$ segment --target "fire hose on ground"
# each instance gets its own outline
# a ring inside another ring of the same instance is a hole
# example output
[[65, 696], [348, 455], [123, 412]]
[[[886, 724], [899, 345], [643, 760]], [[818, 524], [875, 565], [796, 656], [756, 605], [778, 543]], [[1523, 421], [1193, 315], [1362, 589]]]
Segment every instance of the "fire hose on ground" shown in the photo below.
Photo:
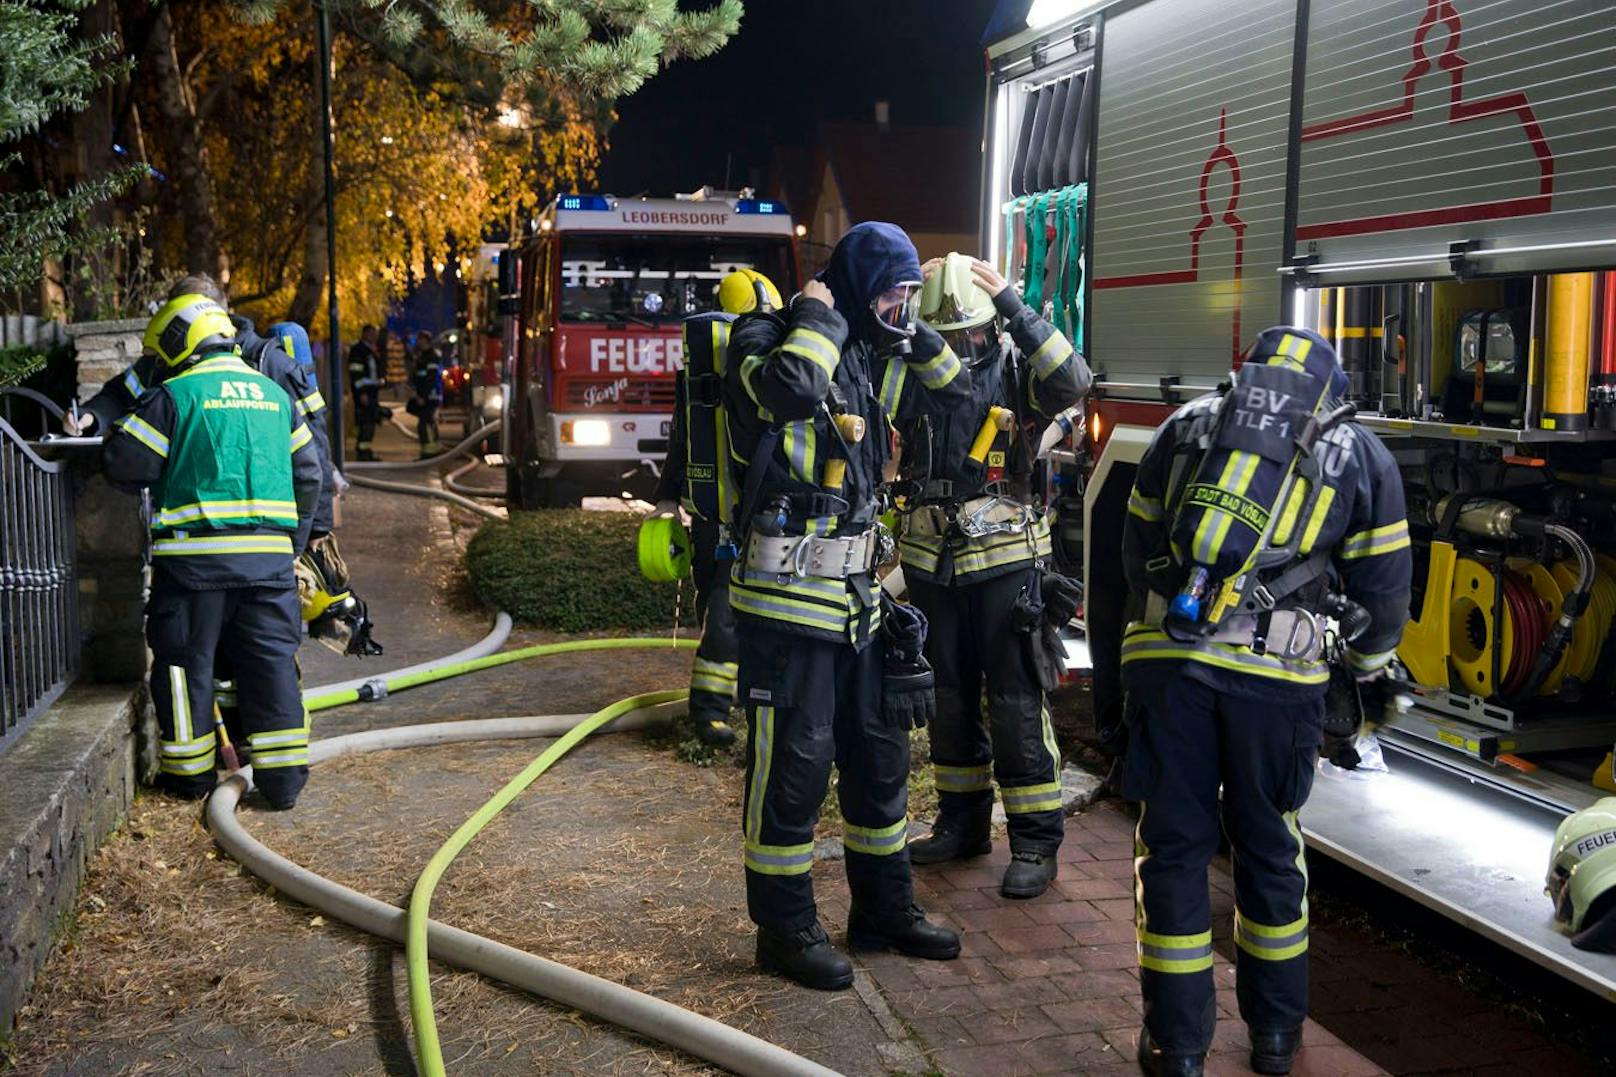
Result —
[[453, 490], [419, 484], [388, 481], [357, 473], [364, 470], [407, 470], [436, 465], [470, 452], [473, 446], [501, 428], [501, 422], [496, 420], [479, 429], [461, 442], [442, 453], [422, 460], [393, 462], [369, 461], [352, 462], [344, 466], [344, 476], [355, 485], [389, 492], [444, 500], [490, 519], [506, 519], [505, 515]]
[[[462, 721], [380, 729], [321, 740], [311, 745], [311, 764], [371, 751], [477, 741], [540, 737], [560, 737], [467, 820], [432, 857], [417, 883], [407, 912], [318, 875], [277, 854], [252, 837], [235, 817], [235, 808], [250, 786], [250, 766], [227, 777], [206, 805], [209, 828], [222, 848], [248, 870], [294, 899], [367, 932], [406, 945], [411, 1009], [422, 1070], [431, 1077], [445, 1073], [430, 1000], [429, 957], [466, 968], [667, 1044], [741, 1074], [827, 1075], [835, 1072], [770, 1043], [663, 1000], [429, 919], [430, 900], [437, 882], [457, 854], [524, 789], [591, 733], [639, 728], [671, 717], [673, 706], [688, 695], [680, 690], [642, 694], [620, 701], [592, 714]], [[509, 619], [503, 612], [489, 636], [473, 647], [446, 658], [371, 678], [312, 688], [304, 694], [310, 711], [383, 698], [395, 691], [535, 657], [592, 650], [661, 647], [695, 648], [696, 640], [607, 639], [536, 645], [502, 653], [475, 653], [509, 633]]]

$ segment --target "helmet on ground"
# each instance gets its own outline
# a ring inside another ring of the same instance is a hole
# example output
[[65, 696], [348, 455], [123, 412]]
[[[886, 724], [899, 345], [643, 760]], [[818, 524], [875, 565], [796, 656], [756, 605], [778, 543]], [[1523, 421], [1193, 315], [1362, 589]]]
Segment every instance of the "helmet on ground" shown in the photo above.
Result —
[[968, 364], [973, 366], [990, 357], [996, 349], [997, 335], [994, 329], [995, 310], [991, 296], [977, 281], [972, 271], [972, 259], [966, 255], [951, 251], [926, 277], [920, 294], [919, 317], [942, 335], [954, 352]]
[[161, 307], [148, 323], [143, 338], [143, 349], [157, 356], [168, 368], [177, 368], [197, 358], [236, 348], [236, 330], [226, 311], [214, 300], [200, 294], [186, 294], [170, 300]]
[[1616, 797], [1607, 797], [1563, 819], [1556, 831], [1545, 889], [1553, 901], [1555, 921], [1572, 933], [1572, 945], [1585, 949], [1616, 953], [1616, 889]]
[[346, 567], [331, 536], [321, 536], [294, 563], [294, 575], [297, 587], [301, 617], [307, 626], [310, 637], [340, 654], [364, 656], [383, 654], [383, 648], [371, 638], [372, 625], [366, 604], [351, 592]]
[[719, 304], [725, 312], [737, 315], [759, 311], [767, 312], [780, 309], [782, 302], [779, 292], [767, 276], [751, 268], [742, 268], [727, 274], [719, 284]]

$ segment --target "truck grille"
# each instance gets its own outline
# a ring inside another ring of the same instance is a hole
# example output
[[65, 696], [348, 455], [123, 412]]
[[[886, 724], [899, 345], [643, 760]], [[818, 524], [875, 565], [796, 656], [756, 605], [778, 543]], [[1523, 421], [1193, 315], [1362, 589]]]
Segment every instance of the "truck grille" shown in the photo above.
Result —
[[564, 406], [571, 408], [610, 410], [641, 409], [671, 411], [675, 401], [675, 384], [672, 379], [634, 380], [607, 378], [569, 378], [563, 388]]

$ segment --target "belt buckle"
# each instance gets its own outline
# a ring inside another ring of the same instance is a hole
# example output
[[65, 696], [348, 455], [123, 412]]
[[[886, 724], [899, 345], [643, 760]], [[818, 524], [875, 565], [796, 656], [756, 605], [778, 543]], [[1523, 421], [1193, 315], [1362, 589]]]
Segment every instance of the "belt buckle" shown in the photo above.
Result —
[[[1307, 610], [1297, 609], [1292, 611], [1292, 622], [1281, 657], [1292, 661], [1301, 660], [1311, 653], [1320, 641], [1319, 625]], [[1298, 648], [1296, 644], [1298, 634], [1305, 623], [1309, 634], [1304, 648]]]

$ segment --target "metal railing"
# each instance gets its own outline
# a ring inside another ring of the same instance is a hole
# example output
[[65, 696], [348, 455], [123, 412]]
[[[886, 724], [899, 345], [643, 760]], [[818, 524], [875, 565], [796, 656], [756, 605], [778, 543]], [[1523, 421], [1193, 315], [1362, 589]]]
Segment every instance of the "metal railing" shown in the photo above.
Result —
[[9, 748], [75, 677], [81, 664], [74, 531], [72, 476], [66, 463], [43, 460], [9, 425], [0, 419], [0, 754]]

